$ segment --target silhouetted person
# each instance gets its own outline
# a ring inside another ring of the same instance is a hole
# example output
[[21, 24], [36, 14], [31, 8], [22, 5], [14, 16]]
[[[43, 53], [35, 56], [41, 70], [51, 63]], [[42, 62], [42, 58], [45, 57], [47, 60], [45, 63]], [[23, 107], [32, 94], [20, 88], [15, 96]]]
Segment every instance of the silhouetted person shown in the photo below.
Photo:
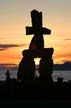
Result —
[[59, 84], [63, 84], [63, 78], [62, 77], [58, 77], [57, 80], [58, 85]]
[[9, 81], [10, 79], [10, 73], [8, 69], [6, 72], [6, 81]]

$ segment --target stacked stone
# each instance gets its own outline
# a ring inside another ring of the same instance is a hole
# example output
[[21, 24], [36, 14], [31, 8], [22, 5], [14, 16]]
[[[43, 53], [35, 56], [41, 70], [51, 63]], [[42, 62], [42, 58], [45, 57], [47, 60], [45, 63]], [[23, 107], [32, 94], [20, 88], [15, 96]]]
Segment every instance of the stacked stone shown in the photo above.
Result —
[[34, 58], [36, 58], [40, 57], [41, 59], [39, 65], [40, 80], [41, 79], [50, 79], [52, 73], [53, 67], [53, 63], [52, 56], [54, 49], [52, 48], [44, 48], [44, 43], [43, 34], [50, 34], [51, 32], [52, 31], [46, 28], [43, 28], [42, 25], [42, 12], [39, 12], [35, 10], [34, 9], [31, 13], [32, 21], [32, 27], [26, 27], [26, 33], [27, 35], [34, 34], [34, 37], [33, 37], [29, 46], [29, 49], [28, 50], [24, 50], [22, 54], [23, 54], [23, 58], [20, 63], [19, 66], [18, 72], [17, 76], [19, 80], [29, 80], [29, 81], [35, 78], [35, 65]]

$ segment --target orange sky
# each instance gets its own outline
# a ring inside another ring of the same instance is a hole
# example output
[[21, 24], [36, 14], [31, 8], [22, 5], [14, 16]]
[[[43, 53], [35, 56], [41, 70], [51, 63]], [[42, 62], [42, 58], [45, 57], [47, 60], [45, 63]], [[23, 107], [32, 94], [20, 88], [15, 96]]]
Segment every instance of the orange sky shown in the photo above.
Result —
[[[71, 1], [69, 0], [61, 0], [63, 1], [55, 0], [54, 2], [51, 0], [41, 0], [41, 5], [39, 6], [40, 1], [36, 0], [37, 1], [31, 0], [30, 4], [28, 1], [29, 0], [6, 0], [8, 1], [2, 0], [4, 1], [0, 1], [0, 36], [0, 64], [19, 64], [20, 61], [22, 57], [22, 51], [27, 48], [28, 49], [29, 44], [32, 38], [32, 36], [26, 36], [26, 32], [25, 27], [30, 25], [31, 27], [31, 21], [30, 12], [33, 8], [38, 9], [38, 10], [43, 12], [43, 26], [46, 27], [47, 27], [52, 30], [52, 32], [50, 36], [44, 36], [45, 47], [53, 47], [54, 49], [53, 60], [54, 58], [54, 63], [63, 63], [67, 61], [71, 61], [71, 26], [71, 5], [70, 7]], [[38, 63], [38, 60], [36, 60], [36, 63]]]

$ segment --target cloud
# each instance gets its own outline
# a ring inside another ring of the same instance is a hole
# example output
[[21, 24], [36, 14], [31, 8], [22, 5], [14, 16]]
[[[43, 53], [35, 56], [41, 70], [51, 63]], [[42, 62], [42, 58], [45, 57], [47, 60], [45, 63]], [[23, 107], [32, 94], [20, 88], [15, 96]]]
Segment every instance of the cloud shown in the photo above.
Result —
[[63, 40], [69, 40], [67, 41], [71, 40], [70, 38], [67, 38]]
[[26, 47], [30, 44], [19, 44], [18, 48], [19, 47]]
[[12, 47], [19, 47], [19, 45], [15, 44], [0, 44], [0, 51], [2, 51]]
[[1, 36], [0, 39], [3, 39]]
[[29, 45], [27, 44], [18, 44], [20, 45], [16, 44], [0, 44], [0, 51], [6, 50], [6, 49], [14, 47], [23, 47]]
[[0, 64], [0, 70], [3, 69], [17, 69], [18, 66], [15, 64]]

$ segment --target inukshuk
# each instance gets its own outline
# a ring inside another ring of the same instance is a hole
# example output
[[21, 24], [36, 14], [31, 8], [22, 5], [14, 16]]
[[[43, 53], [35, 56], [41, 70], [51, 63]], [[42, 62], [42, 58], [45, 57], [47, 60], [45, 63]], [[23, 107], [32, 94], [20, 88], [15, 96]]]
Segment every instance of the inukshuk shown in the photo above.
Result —
[[26, 35], [30, 35], [34, 34], [34, 37], [33, 37], [29, 46], [29, 49], [28, 50], [24, 50], [23, 53], [23, 57], [19, 65], [17, 77], [19, 78], [17, 79], [24, 80], [30, 80], [35, 78], [35, 65], [34, 58], [36, 58], [40, 57], [41, 59], [39, 64], [39, 68], [40, 78], [49, 80], [50, 75], [51, 76], [53, 68], [53, 59], [52, 61], [53, 48], [44, 48], [44, 43], [43, 34], [51, 34], [51, 30], [47, 28], [42, 27], [42, 12], [38, 12], [37, 10], [33, 10], [34, 11], [31, 11], [32, 27], [26, 27]]

